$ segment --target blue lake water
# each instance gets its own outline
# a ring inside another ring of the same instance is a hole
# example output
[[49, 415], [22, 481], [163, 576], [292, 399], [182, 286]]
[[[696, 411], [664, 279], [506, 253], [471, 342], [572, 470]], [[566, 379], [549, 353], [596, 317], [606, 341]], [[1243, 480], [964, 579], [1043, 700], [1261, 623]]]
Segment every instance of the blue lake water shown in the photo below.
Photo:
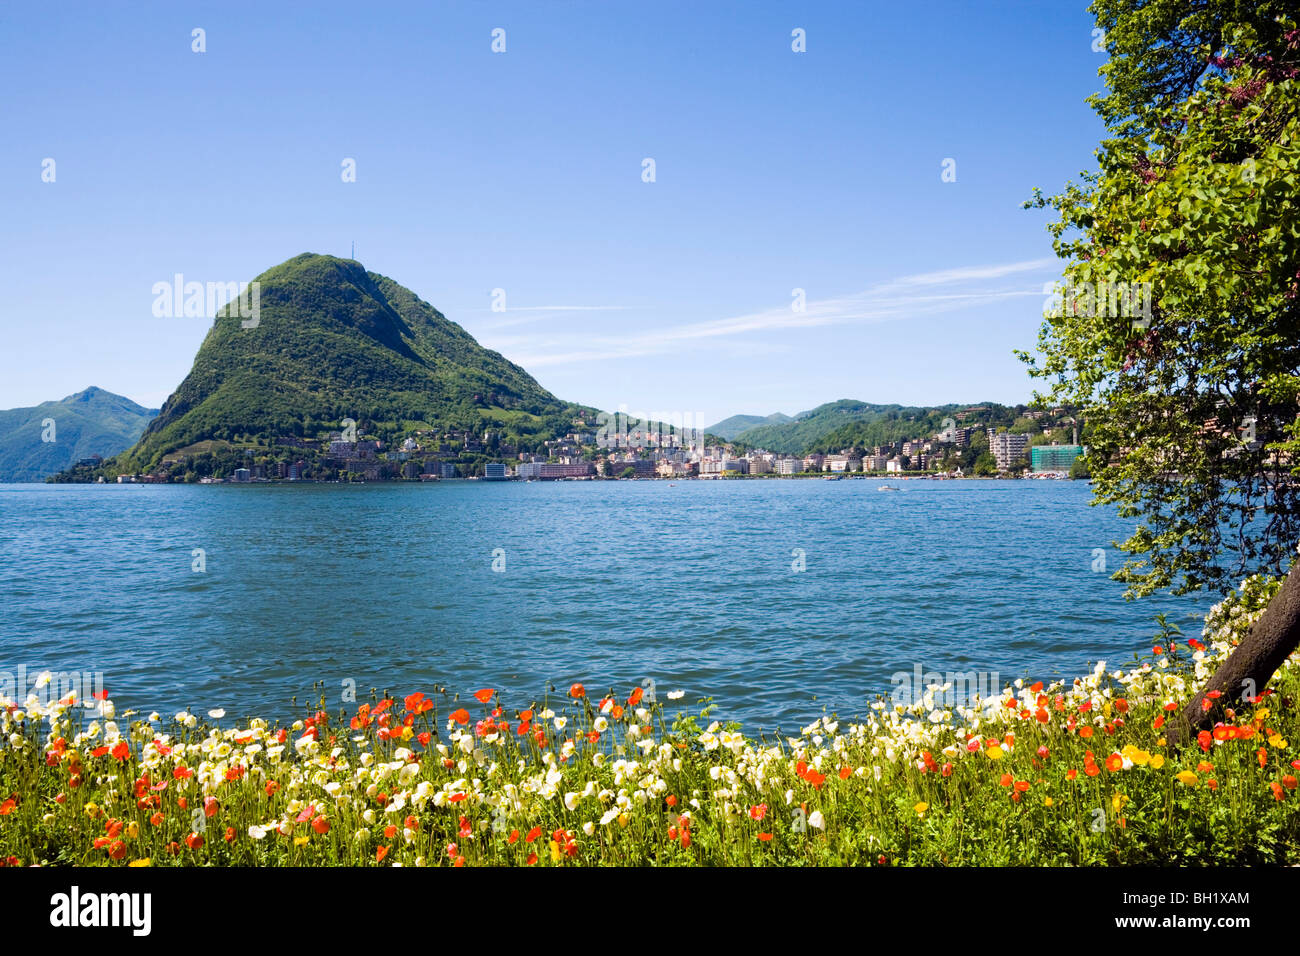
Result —
[[[119, 709], [224, 708], [230, 716], [291, 717], [321, 681], [331, 710], [338, 706], [344, 681], [401, 694], [441, 685], [465, 695], [481, 687], [497, 688], [514, 708], [580, 680], [592, 693], [654, 681], [659, 695], [683, 689], [686, 703], [709, 696], [749, 730], [791, 730], [825, 712], [861, 716], [898, 671], [987, 671], [1004, 679], [1074, 677], [1099, 658], [1117, 666], [1150, 649], [1154, 614], [1163, 610], [1193, 635], [1209, 598], [1123, 600], [1123, 586], [1093, 569], [1099, 547], [1112, 572], [1123, 560], [1112, 544], [1130, 529], [1108, 509], [1090, 507], [1086, 482], [892, 481], [901, 490], [884, 493], [869, 479], [517, 483], [451, 482], [414, 485], [0, 486], [0, 669], [99, 671]], [[194, 549], [203, 549], [206, 571], [193, 571]]]

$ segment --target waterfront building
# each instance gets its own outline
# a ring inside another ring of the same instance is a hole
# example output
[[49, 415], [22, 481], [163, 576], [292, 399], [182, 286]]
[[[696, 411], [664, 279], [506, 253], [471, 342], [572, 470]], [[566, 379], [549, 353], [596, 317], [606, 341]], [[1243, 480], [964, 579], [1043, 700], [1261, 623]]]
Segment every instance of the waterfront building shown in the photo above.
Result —
[[1015, 462], [1023, 456], [1030, 445], [1031, 437], [1028, 433], [997, 433], [991, 427], [988, 431], [990, 450], [994, 457], [999, 471], [1008, 471]]
[[1083, 453], [1084, 449], [1079, 445], [1063, 445], [1054, 443], [1050, 445], [1033, 446], [1030, 450], [1031, 460], [1031, 468], [1032, 472], [1063, 471], [1068, 472], [1076, 459]]

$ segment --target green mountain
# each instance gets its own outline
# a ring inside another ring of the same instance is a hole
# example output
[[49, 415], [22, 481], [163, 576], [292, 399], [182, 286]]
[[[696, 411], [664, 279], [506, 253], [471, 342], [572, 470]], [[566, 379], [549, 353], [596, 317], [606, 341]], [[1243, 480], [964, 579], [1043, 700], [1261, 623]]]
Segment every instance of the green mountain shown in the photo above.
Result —
[[145, 408], [126, 398], [93, 386], [58, 401], [48, 401], [34, 407], [0, 411], [0, 482], [39, 481], [91, 456], [111, 457], [134, 444], [158, 410]]
[[955, 424], [1009, 427], [1024, 413], [1025, 406], [1012, 407], [991, 403], [975, 406], [955, 404], [930, 407], [913, 407], [898, 405], [878, 405], [851, 400], [839, 400], [796, 415], [793, 420], [780, 424], [763, 425], [743, 430], [734, 439], [740, 445], [785, 454], [803, 455], [813, 452], [835, 452], [848, 447], [870, 448], [911, 438], [930, 437], [942, 429], [945, 418], [953, 418]]
[[232, 305], [220, 310], [187, 375], [135, 447], [114, 464], [115, 471], [146, 472], [165, 460], [235, 449], [273, 449], [284, 437], [318, 439], [341, 430], [345, 419], [355, 420], [357, 436], [393, 442], [420, 429], [467, 431], [477, 436], [490, 429], [500, 440], [528, 446], [571, 430], [574, 416], [593, 420], [595, 411], [559, 401], [518, 366], [478, 344], [472, 336], [403, 286], [351, 260], [304, 253], [258, 275], [260, 308], [255, 326]]
[[716, 435], [726, 441], [732, 441], [742, 432], [748, 429], [769, 424], [781, 424], [793, 421], [791, 417], [779, 412], [767, 416], [751, 415], [735, 415], [723, 420], [704, 430], [706, 434]]

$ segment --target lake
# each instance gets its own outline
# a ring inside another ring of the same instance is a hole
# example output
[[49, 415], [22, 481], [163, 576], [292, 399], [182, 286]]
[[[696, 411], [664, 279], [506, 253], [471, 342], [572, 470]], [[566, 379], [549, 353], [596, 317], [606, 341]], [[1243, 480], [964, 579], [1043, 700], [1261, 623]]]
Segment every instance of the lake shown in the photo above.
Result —
[[659, 696], [682, 689], [685, 703], [712, 696], [721, 717], [739, 719], [749, 731], [792, 730], [825, 712], [861, 716], [898, 672], [996, 672], [1002, 679], [1075, 677], [1100, 658], [1116, 667], [1149, 650], [1160, 610], [1195, 635], [1209, 598], [1123, 600], [1123, 586], [1107, 577], [1123, 560], [1112, 545], [1130, 529], [1108, 509], [1090, 507], [1087, 483], [1066, 481], [889, 481], [900, 490], [880, 492], [881, 479], [318, 485], [0, 485], [0, 671], [98, 671], [120, 711], [224, 708], [230, 716], [296, 716], [320, 682], [332, 711], [351, 680], [361, 700], [373, 687], [400, 695], [441, 685], [464, 696], [484, 686], [499, 689], [511, 710], [579, 680], [594, 694], [653, 682]]

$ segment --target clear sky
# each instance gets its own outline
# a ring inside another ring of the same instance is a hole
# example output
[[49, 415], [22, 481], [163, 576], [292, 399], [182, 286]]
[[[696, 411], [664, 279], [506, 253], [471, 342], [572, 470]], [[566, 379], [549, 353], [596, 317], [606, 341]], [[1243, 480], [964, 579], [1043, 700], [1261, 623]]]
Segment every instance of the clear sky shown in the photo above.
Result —
[[[1047, 282], [1058, 274], [1041, 212], [1020, 209], [1035, 185], [1053, 190], [1091, 165], [1102, 126], [1083, 99], [1101, 87], [1090, 19], [1083, 2], [577, 2], [3, 4], [0, 8], [0, 212], [5, 246], [0, 261], [0, 408], [34, 404], [96, 385], [157, 407], [185, 376], [210, 320], [154, 317], [152, 286], [181, 272], [189, 282], [245, 280], [304, 251], [349, 256], [407, 286], [565, 400], [641, 413], [699, 412], [707, 423], [737, 413], [797, 412], [837, 398], [917, 404], [1028, 400], [1032, 386], [1011, 349], [1033, 346]], [[194, 28], [205, 30], [206, 53], [192, 51]], [[356, 160], [356, 182], [343, 182], [343, 160]], [[504, 289], [506, 312], [493, 312], [493, 289]], [[792, 51], [794, 29], [805, 30], [806, 52]], [[505, 52], [493, 52], [493, 30], [505, 30]], [[643, 182], [644, 159], [654, 159], [655, 182]], [[54, 159], [54, 182], [43, 182], [43, 160]], [[804, 289], [805, 311], [792, 309], [794, 289]], [[946, 159], [955, 161], [955, 182], [942, 181]]]

